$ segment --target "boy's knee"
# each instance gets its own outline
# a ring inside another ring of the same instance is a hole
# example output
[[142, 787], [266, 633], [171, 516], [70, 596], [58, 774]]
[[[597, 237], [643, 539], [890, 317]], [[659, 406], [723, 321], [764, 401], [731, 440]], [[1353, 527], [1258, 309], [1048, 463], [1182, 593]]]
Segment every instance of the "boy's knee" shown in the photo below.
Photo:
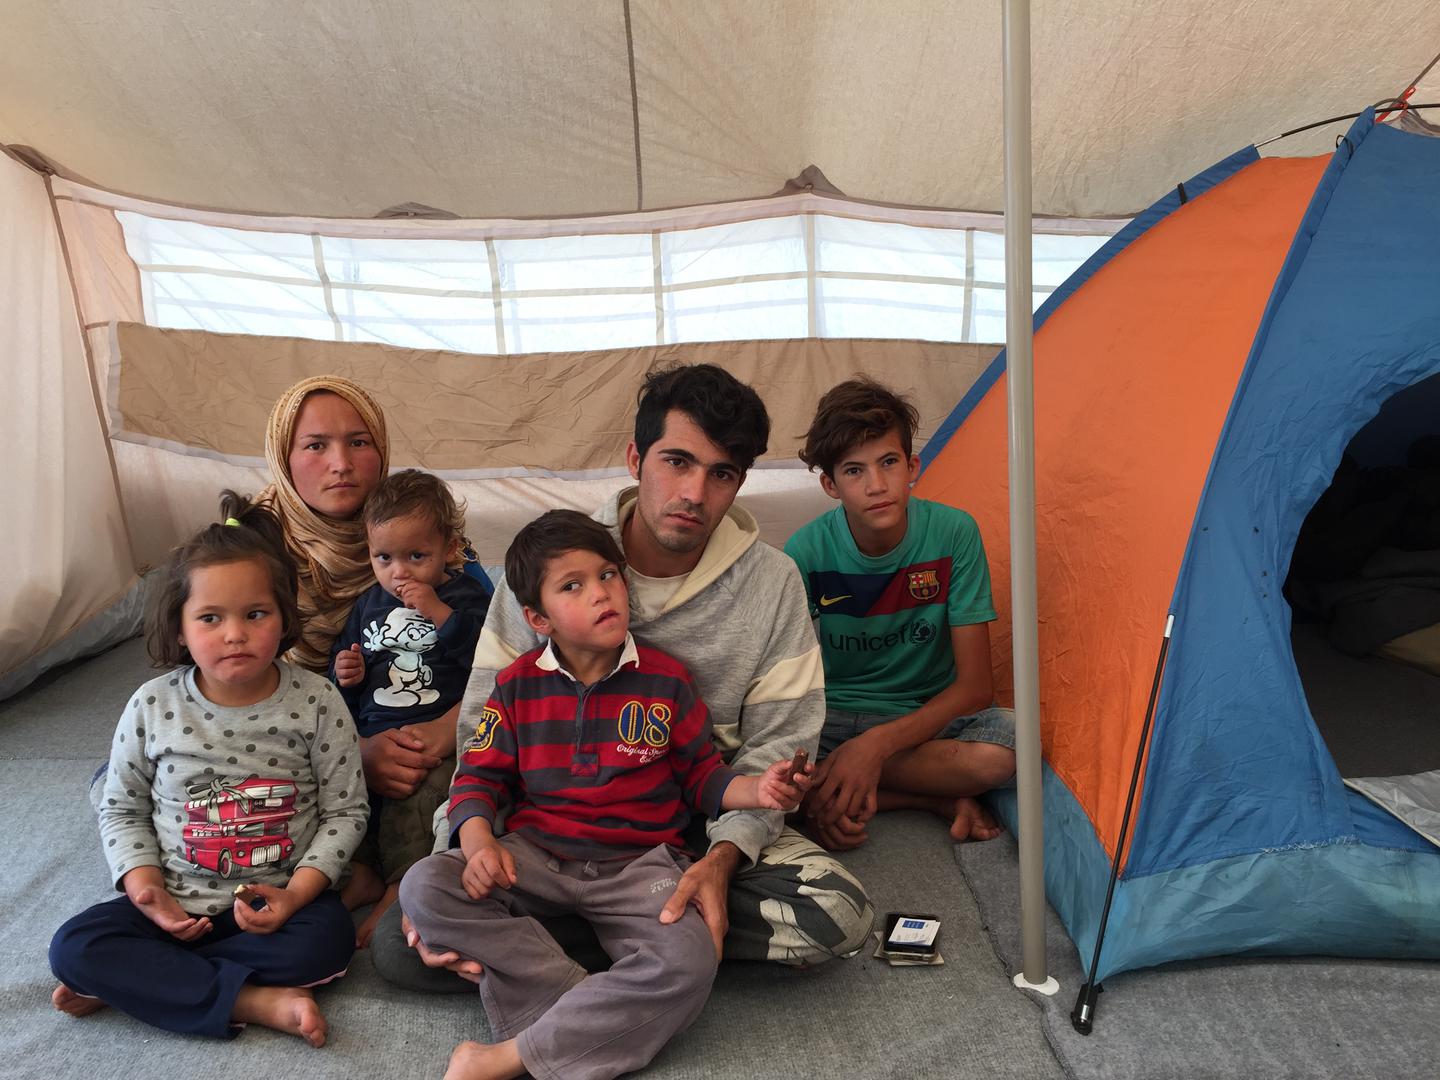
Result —
[[976, 778], [987, 790], [1005, 785], [1015, 775], [1016, 761], [1014, 750], [1004, 745], [987, 743], [974, 743], [974, 757]]
[[688, 993], [699, 990], [708, 991], [718, 969], [719, 960], [709, 928], [697, 912], [692, 911], [680, 922], [672, 925], [669, 929], [676, 931], [675, 940], [666, 944], [665, 966], [677, 983], [676, 993]]
[[464, 869], [464, 860], [447, 851], [431, 855], [417, 861], [406, 871], [399, 884], [399, 901], [403, 910], [410, 915], [426, 906], [427, 898], [437, 891], [449, 891], [460, 887], [460, 879]]

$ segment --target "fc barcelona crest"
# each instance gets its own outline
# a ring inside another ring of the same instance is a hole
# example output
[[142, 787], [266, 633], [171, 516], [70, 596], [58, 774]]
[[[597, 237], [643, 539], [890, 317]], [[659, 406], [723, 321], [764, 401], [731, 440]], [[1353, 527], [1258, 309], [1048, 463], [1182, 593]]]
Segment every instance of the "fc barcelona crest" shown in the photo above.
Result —
[[913, 598], [920, 601], [927, 601], [936, 597], [939, 593], [941, 588], [937, 569], [927, 569], [908, 572], [908, 591]]

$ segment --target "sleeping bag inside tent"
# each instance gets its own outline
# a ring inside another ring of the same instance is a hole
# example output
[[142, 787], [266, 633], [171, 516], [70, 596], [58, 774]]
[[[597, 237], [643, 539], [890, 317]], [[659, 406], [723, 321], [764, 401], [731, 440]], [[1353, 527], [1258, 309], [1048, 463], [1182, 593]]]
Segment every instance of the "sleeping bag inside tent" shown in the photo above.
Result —
[[[1292, 613], [1282, 591], [1301, 524], [1334, 475], [1348, 442], [1396, 394], [1440, 369], [1440, 140], [1376, 125], [1367, 111], [1326, 158], [1261, 158], [1252, 146], [1177, 187], [1099, 250], [1037, 313], [1034, 349], [1036, 496], [1046, 892], [1089, 967], [1113, 856], [1125, 846], [1095, 978], [1177, 959], [1243, 953], [1440, 957], [1440, 847], [1343, 782], [1311, 715], [1291, 647]], [[1009, 686], [1009, 576], [1004, 355], [959, 404], [926, 449], [918, 494], [968, 509], [981, 524], [1003, 613], [994, 633], [998, 686]], [[1122, 840], [1122, 818], [1168, 619], [1174, 620], [1128, 834]], [[1014, 793], [997, 807], [1014, 831]], [[1377, 739], [1384, 736], [1385, 715], [1373, 716]]]

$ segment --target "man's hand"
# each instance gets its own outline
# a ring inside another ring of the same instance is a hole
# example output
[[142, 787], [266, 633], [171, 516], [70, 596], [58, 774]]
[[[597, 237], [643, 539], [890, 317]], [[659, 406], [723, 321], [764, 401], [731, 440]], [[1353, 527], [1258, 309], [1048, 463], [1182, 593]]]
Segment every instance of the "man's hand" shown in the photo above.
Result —
[[[279, 930], [305, 903], [303, 899], [287, 889], [256, 883], [247, 885], [243, 894], [236, 896], [233, 907], [236, 922], [241, 930], [255, 934], [266, 935]], [[263, 899], [265, 906], [257, 911], [249, 905], [252, 899]]]
[[338, 686], [349, 687], [361, 683], [365, 676], [365, 662], [359, 643], [336, 655], [334, 668]]
[[163, 878], [158, 867], [139, 867], [127, 874], [122, 882], [131, 901], [149, 920], [181, 942], [191, 942], [201, 937], [213, 928], [209, 918], [190, 916], [163, 887]]
[[477, 961], [463, 958], [455, 951], [439, 952], [432, 951], [423, 943], [408, 916], [402, 913], [401, 920], [402, 933], [408, 945], [417, 952], [422, 962], [428, 967], [446, 969], [473, 983], [478, 983], [484, 967]]
[[718, 960], [723, 956], [723, 941], [728, 928], [728, 887], [741, 858], [739, 849], [729, 842], [722, 841], [716, 844], [704, 857], [692, 864], [682, 876], [673, 894], [660, 913], [659, 920], [662, 924], [672, 924], [682, 918], [686, 904], [694, 904], [712, 935]]
[[395, 595], [408, 608], [415, 610], [435, 625], [438, 630], [448, 619], [453, 612], [451, 607], [439, 599], [435, 589], [427, 584], [412, 580], [399, 583], [395, 587]]
[[403, 726], [400, 730], [421, 742], [424, 753], [437, 756], [443, 760], [453, 755], [456, 748], [456, 723], [460, 706], [458, 701], [453, 707], [441, 716], [429, 721]]
[[512, 854], [494, 838], [476, 844], [473, 852], [468, 854], [465, 868], [462, 874], [462, 884], [470, 897], [475, 900], [485, 899], [494, 887], [507, 888], [512, 887], [516, 879], [516, 869]]
[[820, 763], [805, 804], [805, 814], [822, 827], [830, 825], [843, 816], [863, 823], [876, 813], [876, 796], [882, 768], [888, 757], [879, 743], [862, 734], [843, 743]]
[[813, 831], [821, 846], [830, 851], [851, 850], [864, 844], [868, 839], [866, 823], [843, 815], [828, 824], [813, 823]]
[[375, 736], [361, 738], [361, 751], [365, 777], [369, 790], [388, 798], [401, 799], [409, 797], [420, 786], [429, 770], [439, 765], [442, 758], [426, 750], [424, 741], [403, 729], [386, 729]]

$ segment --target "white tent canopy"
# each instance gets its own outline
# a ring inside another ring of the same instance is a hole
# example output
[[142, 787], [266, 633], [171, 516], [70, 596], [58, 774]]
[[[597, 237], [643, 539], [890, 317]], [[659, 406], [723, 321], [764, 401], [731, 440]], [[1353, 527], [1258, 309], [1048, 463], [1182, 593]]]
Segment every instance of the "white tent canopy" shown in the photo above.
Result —
[[[397, 464], [436, 468], [471, 498], [471, 518], [493, 524], [485, 559], [494, 562], [511, 521], [555, 504], [586, 506], [617, 483], [627, 408], [619, 391], [604, 416], [575, 396], [569, 370], [606, 371], [612, 391], [675, 350], [723, 358], [781, 408], [769, 465], [793, 464], [794, 442], [819, 385], [859, 369], [887, 375], [915, 394], [933, 425], [994, 353], [983, 328], [1003, 318], [992, 263], [1002, 197], [1000, 5], [991, 0], [626, 0], [310, 5], [11, 0], [0, 6], [0, 145], [0, 345], [12, 371], [0, 417], [12, 455], [0, 489], [0, 514], [23, 523], [20, 567], [0, 606], [0, 697], [63, 645], [75, 654], [104, 635], [92, 626], [169, 544], [206, 519], [219, 486], [256, 490], [266, 479], [256, 463], [265, 405], [306, 366], [346, 372], [377, 388], [396, 417]], [[1247, 143], [1399, 93], [1440, 47], [1440, 5], [1403, 0], [1359, 10], [1332, 0], [1285, 4], [1035, 2], [1033, 15], [1034, 197], [1038, 233], [1102, 235], [1172, 186]], [[605, 430], [570, 432], [604, 461], [573, 455], [496, 470], [492, 450], [517, 447], [504, 416], [467, 443], [432, 417], [476, 417], [462, 393], [491, 394], [481, 383], [531, 342], [525, 367], [556, 401]], [[810, 477], [781, 467], [748, 484], [769, 539], [826, 504]], [[580, 295], [590, 315], [630, 304], [631, 337], [553, 344], [539, 330], [576, 322]], [[489, 344], [440, 337], [413, 312], [476, 301]], [[463, 282], [439, 260], [396, 268], [395, 245], [433, 240], [475, 271]], [[731, 320], [741, 291], [799, 329], [740, 328]], [[1280, 142], [1270, 152], [1298, 155], [1328, 151], [1343, 123]], [[366, 221], [401, 203], [439, 208], [466, 221]], [[506, 267], [567, 264], [575, 280], [531, 287]], [[241, 254], [171, 241], [181, 234], [245, 236]], [[754, 233], [785, 234], [784, 261], [756, 266]], [[585, 235], [625, 255], [563, 257], [571, 237]], [[813, 164], [816, 192], [766, 199]], [[947, 326], [933, 332], [890, 320], [908, 308]], [[604, 262], [635, 277], [597, 282], [584, 276]], [[1413, 100], [1440, 100], [1439, 70]], [[45, 177], [11, 158], [43, 163], [62, 178]], [[351, 280], [333, 274], [337, 258], [354, 266]]]
[[[0, 142], [33, 147], [71, 175], [111, 190], [195, 207], [360, 218], [409, 201], [480, 219], [614, 213], [765, 196], [812, 163], [852, 199], [996, 212], [1002, 205], [1000, 4], [992, 0], [552, 0], [296, 5], [285, 0], [156, 4], [148, 0], [10, 0], [0, 10]], [[1034, 209], [1051, 216], [1130, 216], [1168, 188], [1242, 145], [1397, 94], [1440, 47], [1440, 6], [1429, 0], [1397, 0], [1361, 6], [1336, 0], [1273, 3], [1038, 0], [1033, 5]], [[1332, 126], [1283, 144], [1286, 155], [1327, 151], [1341, 127]], [[1415, 101], [1439, 100], [1440, 72], [1432, 72]]]

